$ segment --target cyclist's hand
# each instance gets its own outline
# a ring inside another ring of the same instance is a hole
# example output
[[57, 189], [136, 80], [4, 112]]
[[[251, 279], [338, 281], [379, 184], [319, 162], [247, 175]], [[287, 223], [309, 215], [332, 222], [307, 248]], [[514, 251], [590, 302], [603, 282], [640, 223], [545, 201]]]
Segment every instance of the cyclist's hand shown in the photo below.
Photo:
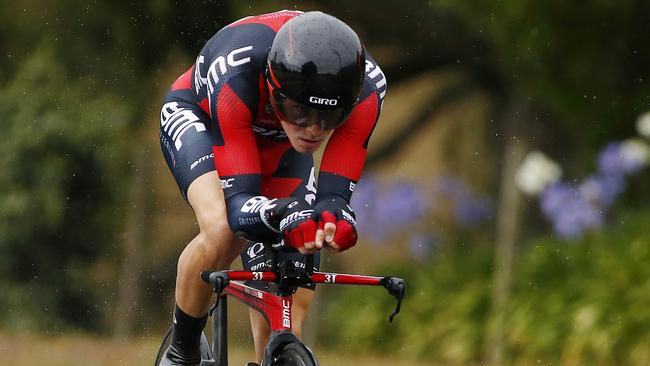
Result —
[[318, 218], [318, 230], [316, 234], [315, 246], [320, 247], [325, 246], [338, 252], [346, 250], [355, 245], [358, 237], [356, 227], [355, 215], [353, 210], [343, 199], [337, 198], [332, 198], [318, 203], [315, 208], [316, 214]]
[[289, 245], [303, 254], [314, 254], [322, 248], [322, 243], [318, 248], [315, 243], [315, 239], [317, 227], [317, 223], [314, 216], [314, 211], [308, 203], [295, 199], [287, 204], [282, 215], [278, 228], [283, 237], [285, 245]]

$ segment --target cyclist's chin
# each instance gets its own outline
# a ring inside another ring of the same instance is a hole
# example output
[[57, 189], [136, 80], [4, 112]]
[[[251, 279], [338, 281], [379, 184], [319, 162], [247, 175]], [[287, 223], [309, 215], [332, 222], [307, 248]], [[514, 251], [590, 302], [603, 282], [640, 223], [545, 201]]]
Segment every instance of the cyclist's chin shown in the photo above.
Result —
[[307, 154], [311, 154], [318, 150], [321, 145], [323, 141], [322, 140], [318, 141], [305, 139], [297, 137], [291, 142], [294, 149], [300, 153]]

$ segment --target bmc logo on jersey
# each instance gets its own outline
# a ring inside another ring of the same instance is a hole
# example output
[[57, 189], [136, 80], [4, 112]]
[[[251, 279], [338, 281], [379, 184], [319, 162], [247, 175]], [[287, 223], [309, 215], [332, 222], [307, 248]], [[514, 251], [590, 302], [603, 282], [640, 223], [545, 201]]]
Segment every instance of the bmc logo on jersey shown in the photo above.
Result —
[[385, 76], [379, 66], [374, 64], [370, 61], [366, 59], [366, 70], [367, 76], [375, 82], [376, 89], [379, 93], [380, 100], [381, 100], [383, 104], [383, 99], [386, 93], [386, 80]]
[[339, 103], [337, 99], [332, 99], [322, 98], [314, 96], [311, 96], [309, 99], [310, 102], [316, 104], [331, 106], [335, 106]]
[[[246, 201], [242, 207], [241, 207], [240, 211], [246, 213], [257, 213], [264, 205], [271, 204], [275, 200], [270, 200], [263, 196], [255, 196]], [[273, 205], [268, 207], [274, 207]]]
[[246, 55], [253, 49], [252, 45], [239, 48], [232, 51], [225, 56], [222, 55], [215, 58], [213, 62], [209, 66], [206, 77], [202, 77], [202, 66], [205, 60], [204, 56], [199, 56], [196, 61], [195, 76], [195, 82], [196, 92], [199, 93], [199, 89], [203, 86], [207, 84], [208, 90], [210, 94], [214, 93], [220, 79], [220, 76], [226, 75], [229, 67], [234, 68], [245, 64], [251, 62], [251, 56], [243, 57]]
[[161, 110], [161, 129], [167, 137], [174, 141], [174, 145], [177, 151], [180, 151], [183, 145], [181, 138], [190, 128], [194, 128], [197, 133], [206, 131], [206, 126], [196, 114], [190, 108], [181, 108], [177, 102], [169, 102], [164, 104]]
[[[226, 179], [220, 179], [220, 184], [222, 189], [229, 188], [233, 187], [234, 179], [235, 178], [230, 178]], [[213, 158], [213, 154], [211, 154], [212, 156]]]

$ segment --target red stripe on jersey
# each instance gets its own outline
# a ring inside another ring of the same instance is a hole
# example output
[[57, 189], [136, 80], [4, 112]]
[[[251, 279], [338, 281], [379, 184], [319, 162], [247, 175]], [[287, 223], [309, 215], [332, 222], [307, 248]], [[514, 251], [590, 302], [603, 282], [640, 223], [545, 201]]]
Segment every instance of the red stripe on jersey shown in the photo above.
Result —
[[187, 71], [177, 78], [177, 80], [172, 84], [171, 89], [172, 91], [180, 89], [190, 89], [191, 85], [192, 67], [190, 67]]
[[244, 174], [259, 174], [261, 171], [259, 154], [254, 135], [251, 127], [252, 123], [252, 114], [248, 108], [244, 103], [233, 91], [226, 83], [217, 96], [217, 102], [216, 111], [218, 118], [219, 127], [224, 142], [223, 146], [213, 146], [215, 166], [220, 176], [230, 176]]
[[261, 194], [266, 197], [271, 198], [280, 198], [287, 197], [291, 196], [293, 192], [297, 189], [302, 182], [302, 179], [298, 178], [278, 177], [270, 177], [263, 180], [262, 185], [262, 189]]
[[269, 177], [277, 171], [281, 159], [286, 152], [292, 146], [289, 140], [283, 141], [273, 141], [260, 136], [256, 136], [256, 139], [261, 161], [261, 172], [264, 177]]
[[372, 132], [378, 117], [378, 97], [376, 93], [373, 93], [361, 103], [355, 107], [348, 120], [341, 126], [335, 130], [326, 147], [323, 157], [320, 169], [325, 172], [341, 175], [351, 180], [356, 181], [360, 178], [365, 160], [367, 150], [363, 147]]
[[284, 10], [278, 12], [248, 17], [237, 21], [229, 25], [229, 27], [245, 24], [262, 24], [272, 28], [276, 33], [281, 26], [291, 19], [298, 15], [303, 13], [298, 11], [292, 11]]
[[283, 156], [292, 146], [288, 140], [280, 142], [270, 140], [262, 138], [257, 139], [260, 155], [263, 180], [262, 183], [262, 190], [261, 194], [267, 197], [277, 198], [290, 196], [301, 183], [303, 179], [292, 177], [274, 177], [273, 175], [278, 169]]
[[200, 102], [198, 103], [199, 107], [209, 116], [211, 116], [211, 110], [210, 112], [209, 102], [207, 98], [205, 98]]

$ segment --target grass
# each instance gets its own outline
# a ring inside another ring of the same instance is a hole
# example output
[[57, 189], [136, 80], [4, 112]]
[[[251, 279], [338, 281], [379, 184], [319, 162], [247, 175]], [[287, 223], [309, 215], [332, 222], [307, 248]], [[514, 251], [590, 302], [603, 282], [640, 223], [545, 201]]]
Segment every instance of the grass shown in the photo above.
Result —
[[[34, 335], [13, 335], [0, 333], [0, 365], [25, 366], [45, 365], [52, 366], [80, 366], [153, 365], [153, 360], [159, 346], [159, 340], [151, 338], [140, 338], [129, 340], [117, 340], [86, 335], [68, 335], [58, 336]], [[326, 366], [330, 365], [345, 366], [350, 365], [361, 366], [380, 365], [403, 366], [424, 366], [424, 363], [402, 362], [390, 358], [344, 354], [323, 350], [316, 350], [321, 365]], [[241, 347], [230, 347], [229, 352], [230, 360], [229, 364], [239, 366], [251, 360], [252, 350]]]

